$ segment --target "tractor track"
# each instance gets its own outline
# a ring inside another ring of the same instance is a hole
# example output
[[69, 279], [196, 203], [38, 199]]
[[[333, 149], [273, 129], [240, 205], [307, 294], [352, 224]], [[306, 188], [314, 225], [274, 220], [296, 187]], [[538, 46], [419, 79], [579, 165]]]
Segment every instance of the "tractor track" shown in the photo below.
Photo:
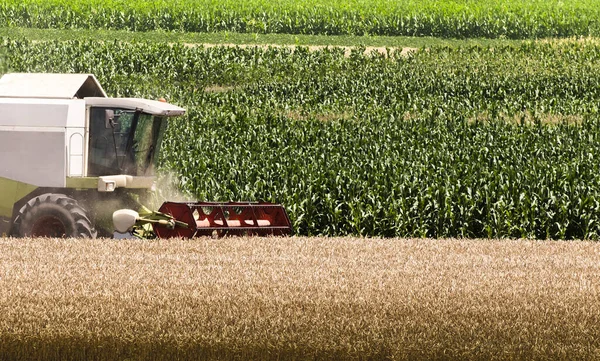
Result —
[[[363, 49], [363, 55], [378, 54], [387, 57], [392, 53], [399, 53], [403, 56], [409, 56], [409, 55], [417, 52], [420, 48], [412, 47], [397, 47], [375, 46], [353, 46], [331, 45], [306, 45], [284, 44], [254, 44], [248, 43], [244, 44], [226, 43], [185, 43], [184, 41], [183, 46], [190, 48], [196, 48], [200, 47], [209, 48], [225, 47], [230, 48], [241, 48], [245, 49], [254, 48], [266, 49], [273, 48], [287, 49], [294, 51], [298, 48], [308, 48], [308, 50], [312, 52], [321, 51], [327, 49], [336, 49], [340, 48], [344, 50], [344, 57], [350, 57], [353, 51], [357, 49]], [[33, 44], [46, 42], [46, 40], [31, 40]], [[174, 42], [170, 42], [169, 45], [173, 46], [181, 43]]]
[[321, 51], [327, 49], [336, 49], [340, 48], [344, 50], [344, 56], [349, 57], [354, 50], [364, 48], [363, 52], [365, 55], [374, 54], [379, 54], [387, 57], [392, 52], [396, 53], [398, 52], [405, 57], [419, 50], [418, 48], [412, 47], [402, 47], [368, 46], [364, 47], [354, 46], [326, 45], [293, 45], [289, 44], [285, 45], [279, 44], [245, 44], [223, 43], [184, 43], [184, 46], [192, 48], [198, 47], [213, 48], [217, 47], [244, 48], [258, 48], [263, 49], [276, 48], [287, 49], [294, 51], [298, 48], [308, 48], [310, 52]]

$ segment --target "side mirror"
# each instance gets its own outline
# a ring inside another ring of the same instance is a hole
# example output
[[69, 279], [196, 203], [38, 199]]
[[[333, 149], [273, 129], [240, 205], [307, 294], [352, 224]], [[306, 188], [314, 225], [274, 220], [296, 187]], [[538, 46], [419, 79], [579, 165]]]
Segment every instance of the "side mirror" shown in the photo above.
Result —
[[114, 128], [118, 121], [119, 115], [115, 115], [114, 110], [108, 109], [106, 110], [105, 111], [105, 128]]

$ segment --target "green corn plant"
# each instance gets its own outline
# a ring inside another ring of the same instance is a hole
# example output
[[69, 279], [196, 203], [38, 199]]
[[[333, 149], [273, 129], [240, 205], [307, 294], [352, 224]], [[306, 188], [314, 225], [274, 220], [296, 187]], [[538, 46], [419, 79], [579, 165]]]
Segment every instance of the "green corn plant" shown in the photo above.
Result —
[[0, 21], [9, 26], [48, 28], [120, 29], [135, 31], [146, 31], [158, 29], [170, 31], [204, 32], [227, 31], [231, 32], [342, 35], [432, 36], [458, 38], [502, 38], [521, 39], [551, 37], [597, 36], [599, 32], [600, 10], [595, 2], [580, 0], [565, 2], [557, 0], [547, 1], [538, 0], [525, 2], [514, 0], [499, 2], [484, 0], [464, 2], [427, 0], [416, 2], [405, 0], [398, 1], [386, 0], [339, 0], [329, 1], [325, 4], [316, 0], [285, 0], [274, 3], [265, 0], [223, 1], [216, 2], [208, 0], [150, 1], [129, 2], [117, 0], [108, 1], [60, 0], [1, 0], [0, 5]]

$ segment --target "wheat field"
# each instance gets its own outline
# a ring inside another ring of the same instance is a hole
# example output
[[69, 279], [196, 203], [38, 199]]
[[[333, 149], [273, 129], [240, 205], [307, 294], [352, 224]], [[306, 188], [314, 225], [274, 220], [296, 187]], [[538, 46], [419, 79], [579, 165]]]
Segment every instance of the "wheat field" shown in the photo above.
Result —
[[600, 359], [600, 243], [514, 240], [450, 240], [334, 238], [291, 238], [245, 238], [141, 241], [36, 239], [0, 238], [0, 360], [272, 360], [371, 359], [412, 360], [419, 359], [460, 360]]

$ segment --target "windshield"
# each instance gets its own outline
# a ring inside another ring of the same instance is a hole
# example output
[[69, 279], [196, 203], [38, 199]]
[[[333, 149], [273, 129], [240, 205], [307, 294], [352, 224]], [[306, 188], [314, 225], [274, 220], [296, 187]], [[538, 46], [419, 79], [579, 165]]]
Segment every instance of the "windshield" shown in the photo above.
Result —
[[165, 118], [130, 110], [95, 107], [90, 111], [90, 126], [89, 141], [90, 147], [88, 167], [88, 176], [97, 176], [123, 174], [137, 176], [150, 176], [154, 174], [158, 154], [167, 123]]

